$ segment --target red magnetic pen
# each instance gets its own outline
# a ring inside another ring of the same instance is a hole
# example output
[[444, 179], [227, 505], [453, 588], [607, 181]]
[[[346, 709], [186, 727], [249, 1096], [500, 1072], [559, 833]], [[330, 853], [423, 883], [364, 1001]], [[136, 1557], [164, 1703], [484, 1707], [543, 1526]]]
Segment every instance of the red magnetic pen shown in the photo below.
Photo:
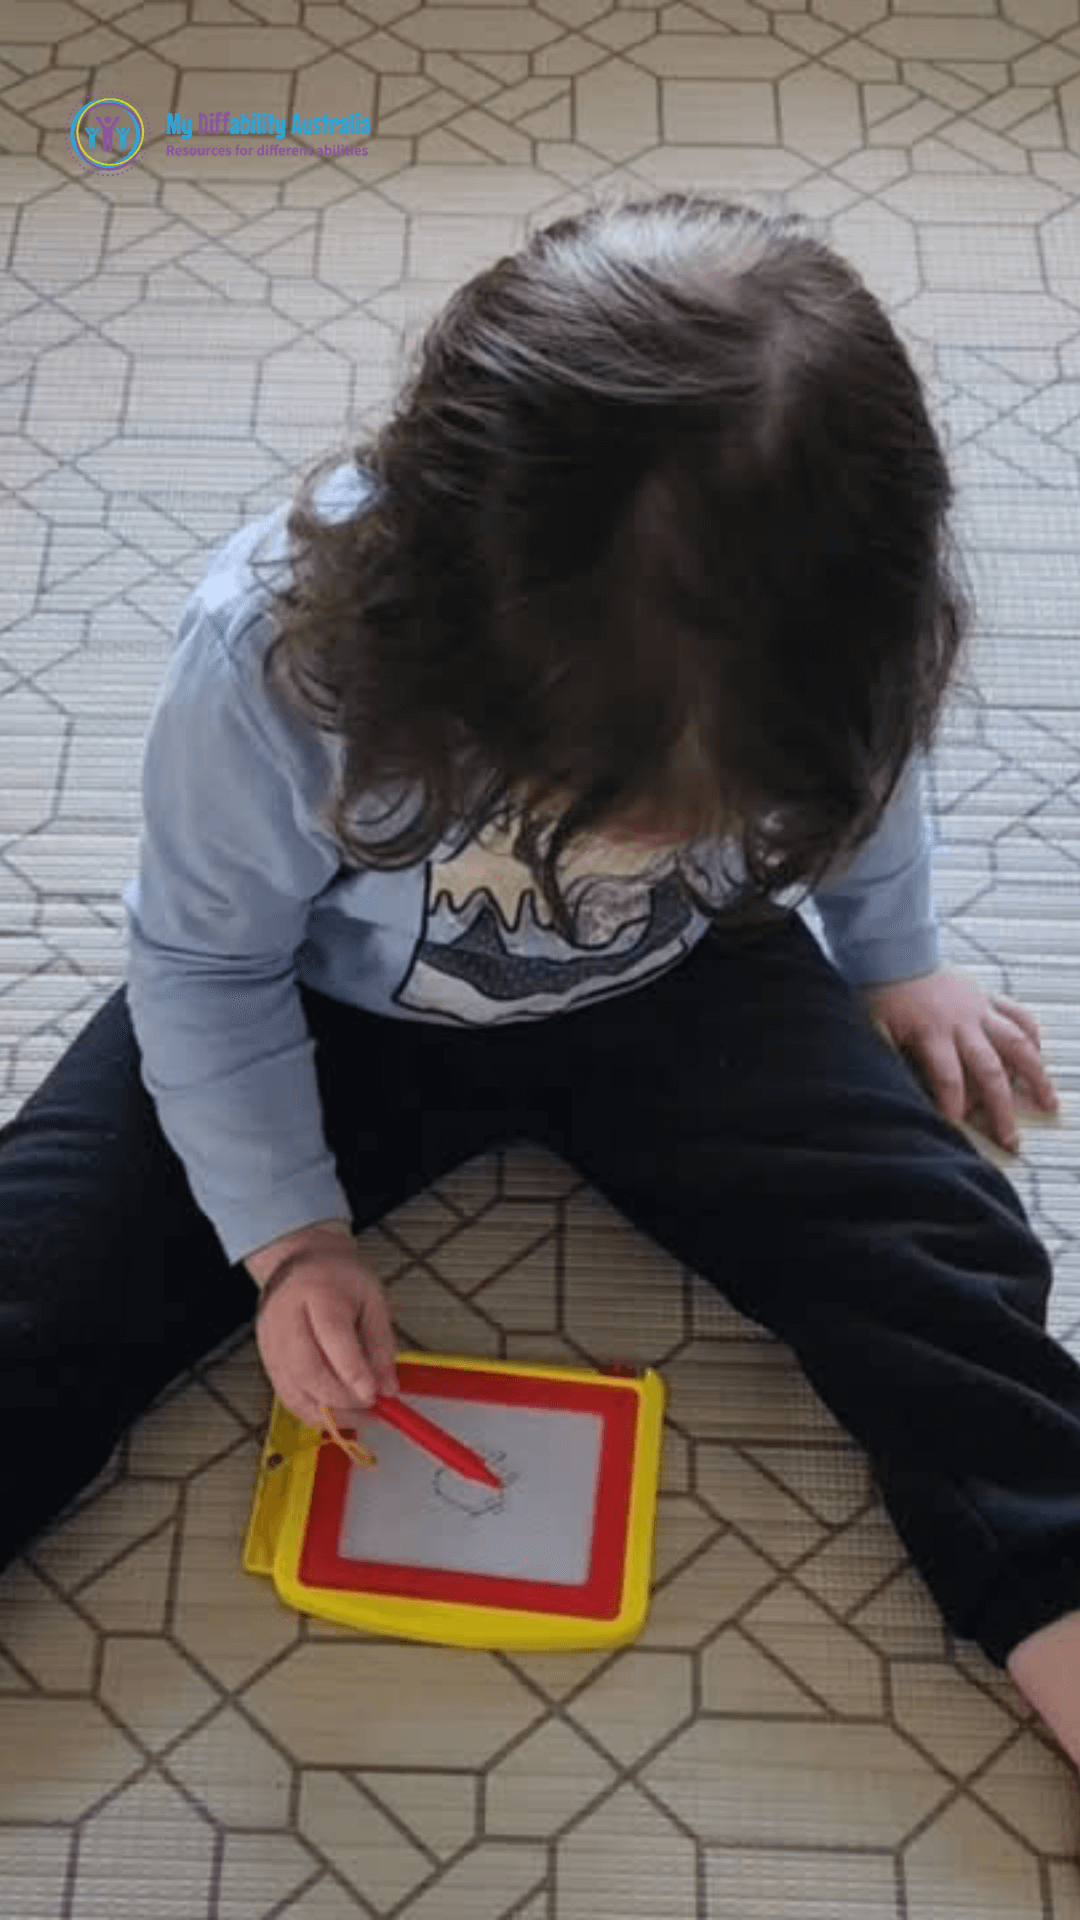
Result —
[[381, 1417], [412, 1441], [464, 1477], [502, 1490], [504, 1484], [491, 1470], [481, 1456], [397, 1398], [379, 1394], [367, 1411]]

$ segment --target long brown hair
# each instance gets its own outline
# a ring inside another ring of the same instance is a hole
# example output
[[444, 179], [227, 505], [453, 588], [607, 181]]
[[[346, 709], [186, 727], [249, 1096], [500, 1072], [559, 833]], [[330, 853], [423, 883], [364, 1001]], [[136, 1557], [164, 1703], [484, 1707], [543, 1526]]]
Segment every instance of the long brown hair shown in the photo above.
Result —
[[[471, 833], [508, 814], [558, 925], [573, 938], [557, 867], [572, 839], [628, 819], [676, 820], [703, 834], [726, 832], [741, 851], [744, 880], [723, 910], [746, 916], [791, 889], [808, 889], [873, 831], [913, 750], [928, 749], [968, 623], [947, 526], [951, 479], [916, 373], [885, 312], [854, 271], [790, 215], [770, 216], [702, 194], [599, 204], [549, 225], [456, 291], [428, 329], [387, 424], [365, 443], [331, 454], [307, 475], [289, 517], [292, 575], [271, 601], [276, 627], [267, 668], [300, 713], [343, 739], [342, 779], [328, 816], [335, 838], [355, 865], [398, 869], [426, 857], [449, 830]], [[349, 457], [374, 486], [369, 502], [342, 522], [321, 515], [315, 496], [329, 469]], [[401, 829], [380, 837], [357, 824], [358, 802], [388, 788], [416, 796]]]

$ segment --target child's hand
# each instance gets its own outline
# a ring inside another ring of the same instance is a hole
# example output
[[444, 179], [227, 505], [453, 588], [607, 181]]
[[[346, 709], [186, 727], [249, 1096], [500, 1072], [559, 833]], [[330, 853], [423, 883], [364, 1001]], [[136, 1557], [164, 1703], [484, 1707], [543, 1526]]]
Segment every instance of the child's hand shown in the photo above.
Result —
[[1011, 1151], [1018, 1147], [1012, 1082], [1037, 1106], [1048, 1112], [1057, 1111], [1058, 1099], [1041, 1063], [1039, 1029], [1030, 1012], [1006, 1000], [988, 1000], [974, 980], [959, 972], [939, 970], [931, 975], [863, 990], [863, 998], [873, 1019], [897, 1047], [911, 1056], [924, 1075], [945, 1116], [959, 1125], [976, 1105], [983, 1108], [992, 1137]]
[[267, 1298], [257, 1315], [256, 1334], [260, 1354], [279, 1399], [307, 1426], [320, 1428], [326, 1407], [337, 1416], [371, 1403], [377, 1392], [396, 1394], [395, 1343], [388, 1304], [380, 1279], [351, 1244], [325, 1244], [298, 1265]]

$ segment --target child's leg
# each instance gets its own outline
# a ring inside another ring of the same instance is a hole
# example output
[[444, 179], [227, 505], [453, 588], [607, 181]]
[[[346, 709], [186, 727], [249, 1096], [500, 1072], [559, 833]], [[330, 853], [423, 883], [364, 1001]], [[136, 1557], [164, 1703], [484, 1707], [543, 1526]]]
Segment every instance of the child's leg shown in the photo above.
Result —
[[[6, 1446], [19, 1449], [19, 1471], [5, 1474], [0, 1510], [0, 1567], [102, 1470], [123, 1430], [167, 1384], [253, 1314], [257, 1290], [242, 1264], [230, 1267], [218, 1237], [192, 1197], [186, 1174], [163, 1134], [140, 1075], [138, 1051], [122, 987], [103, 1005], [15, 1118], [0, 1130], [0, 1402]], [[324, 1107], [325, 1129], [358, 1230], [456, 1164], [485, 1149], [499, 1126], [490, 1061], [470, 1094], [470, 1036], [365, 1015], [316, 995], [304, 995]], [[445, 1046], [458, 1048], [448, 1068]]]
[[1052, 1622], [1021, 1642], [1008, 1657], [1008, 1669], [1016, 1684], [1050, 1727], [1075, 1764], [1080, 1768], [1080, 1612], [1072, 1612]]
[[1051, 1267], [1010, 1183], [940, 1116], [794, 916], [780, 931], [737, 945], [712, 936], [663, 981], [566, 1021], [551, 1066], [574, 1091], [563, 1117], [563, 1151], [629, 1218], [793, 1348], [820, 1397], [869, 1452], [894, 1523], [953, 1631], [976, 1640], [999, 1666], [1020, 1642], [1080, 1605], [1080, 1367], [1042, 1331]]
[[7, 1476], [0, 1511], [0, 1566], [103, 1468], [124, 1427], [172, 1378], [243, 1321], [252, 1308], [253, 1285], [242, 1269], [230, 1269], [211, 1226], [195, 1207], [139, 1077], [138, 1056], [122, 987], [101, 1007], [13, 1120], [0, 1129], [0, 1410], [8, 1442], [19, 1445], [23, 1471]]

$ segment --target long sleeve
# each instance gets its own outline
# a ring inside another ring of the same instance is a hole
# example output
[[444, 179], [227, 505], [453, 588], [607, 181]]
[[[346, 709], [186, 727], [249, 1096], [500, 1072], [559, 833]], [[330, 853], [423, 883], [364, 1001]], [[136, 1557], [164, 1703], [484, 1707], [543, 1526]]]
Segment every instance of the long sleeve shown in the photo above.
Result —
[[876, 831], [847, 866], [831, 873], [812, 896], [836, 966], [852, 985], [873, 985], [915, 977], [933, 971], [940, 961], [940, 937], [932, 900], [932, 832], [924, 801], [922, 760], [911, 761]]
[[236, 593], [236, 542], [232, 542], [188, 605], [146, 738], [143, 772], [144, 826], [137, 877], [123, 890], [129, 934], [128, 998], [146, 1085], [167, 1138], [185, 1166], [195, 1199], [216, 1230], [231, 1263], [287, 1231], [351, 1212], [324, 1135], [314, 1053], [293, 969], [312, 903], [337, 871], [336, 851], [304, 802], [321, 749], [301, 744], [270, 705], [261, 713], [224, 643], [231, 621], [254, 618], [250, 594]]

